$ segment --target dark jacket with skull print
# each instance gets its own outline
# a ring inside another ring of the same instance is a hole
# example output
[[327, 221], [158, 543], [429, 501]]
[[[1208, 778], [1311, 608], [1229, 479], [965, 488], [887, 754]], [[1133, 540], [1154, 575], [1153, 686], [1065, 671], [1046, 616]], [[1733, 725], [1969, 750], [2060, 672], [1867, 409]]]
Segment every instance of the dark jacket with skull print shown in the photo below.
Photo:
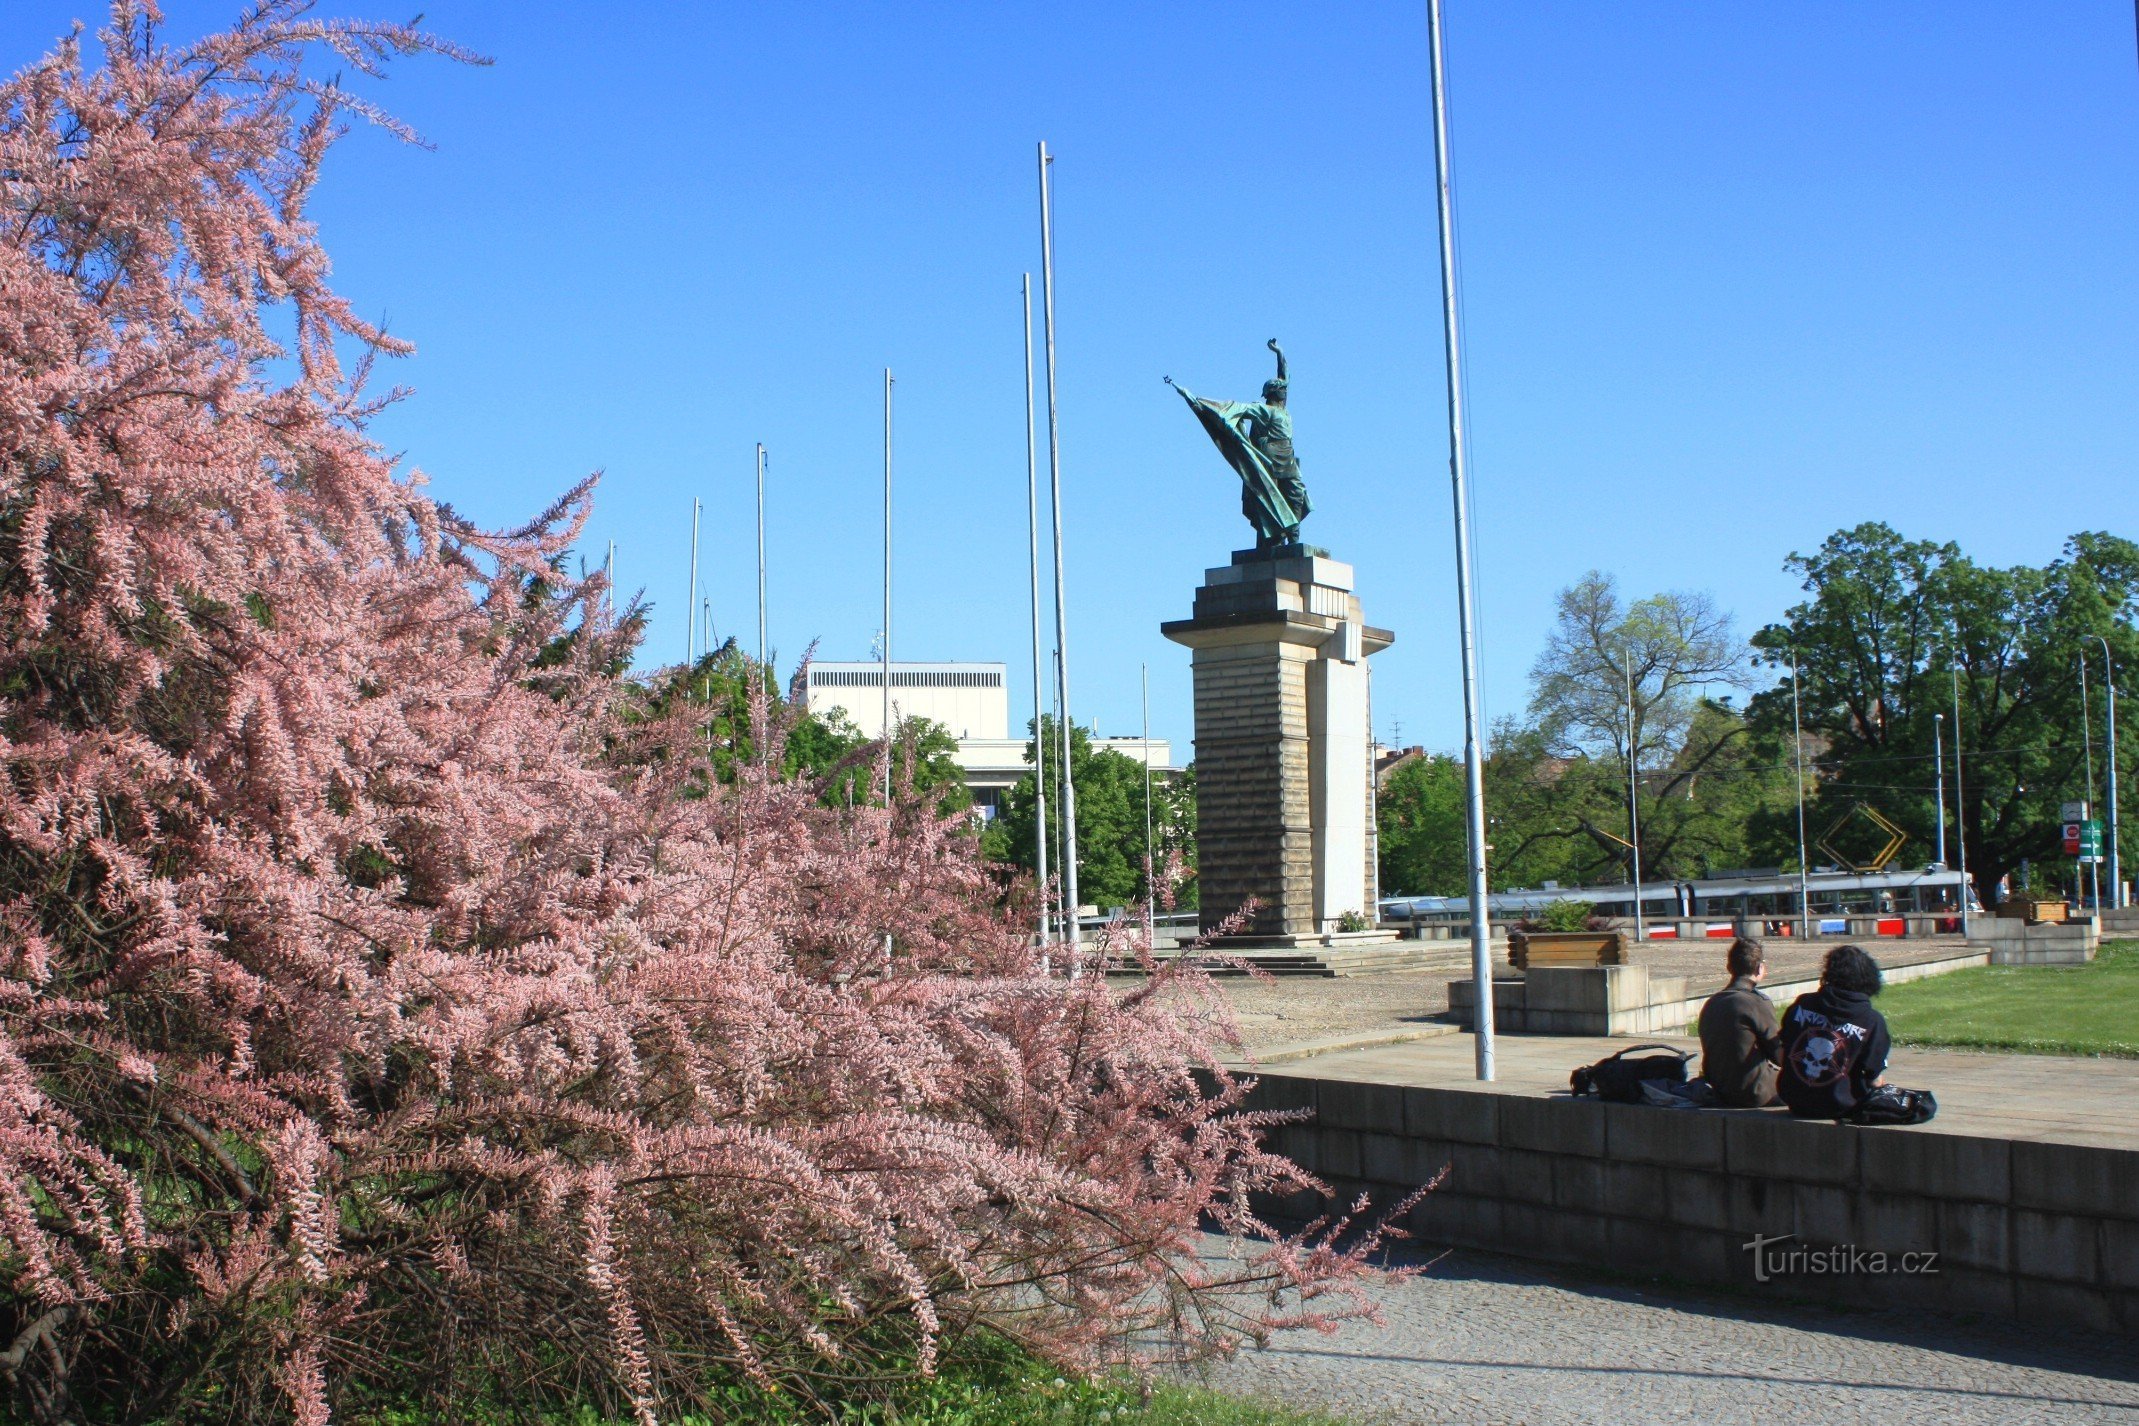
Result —
[[1891, 1044], [1886, 1023], [1862, 993], [1827, 987], [1799, 997], [1781, 1019], [1782, 1058], [1777, 1088], [1792, 1112], [1801, 1117], [1842, 1118], [1856, 1108], [1884, 1072]]

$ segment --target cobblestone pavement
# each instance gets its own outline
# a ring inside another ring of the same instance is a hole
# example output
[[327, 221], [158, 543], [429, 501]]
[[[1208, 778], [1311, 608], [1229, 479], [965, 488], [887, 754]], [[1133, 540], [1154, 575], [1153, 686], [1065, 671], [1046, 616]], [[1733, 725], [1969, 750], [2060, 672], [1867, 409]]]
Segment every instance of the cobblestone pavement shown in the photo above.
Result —
[[1862, 1426], [1878, 1423], [2139, 1423], [2139, 1341], [2066, 1327], [2038, 1328], [2012, 1320], [1754, 1301], [1643, 1282], [1589, 1277], [1481, 1254], [1453, 1252], [1418, 1277], [1381, 1288], [1385, 1324], [1348, 1324], [1332, 1336], [1297, 1332], [1210, 1373], [1210, 1385], [1376, 1423], [1711, 1423], [1842, 1422]]
[[[1448, 980], [1469, 972], [1465, 969], [1410, 970], [1339, 978], [1287, 977], [1269, 979], [1227, 978], [1220, 983], [1231, 1001], [1246, 1045], [1252, 1050], [1339, 1034], [1409, 1028], [1430, 1024], [1448, 1009]], [[1727, 979], [1723, 964], [1725, 943], [1713, 942], [1643, 943], [1634, 950], [1635, 960], [1656, 975], [1687, 975], [1690, 996], [1719, 990]], [[1771, 982], [1817, 979], [1819, 960], [1835, 942], [1793, 944], [1772, 940], [1767, 946]], [[1965, 948], [1957, 938], [1931, 938], [1869, 946], [1883, 966], [1956, 956]], [[1450, 945], [1451, 958], [1467, 958], [1467, 949]]]

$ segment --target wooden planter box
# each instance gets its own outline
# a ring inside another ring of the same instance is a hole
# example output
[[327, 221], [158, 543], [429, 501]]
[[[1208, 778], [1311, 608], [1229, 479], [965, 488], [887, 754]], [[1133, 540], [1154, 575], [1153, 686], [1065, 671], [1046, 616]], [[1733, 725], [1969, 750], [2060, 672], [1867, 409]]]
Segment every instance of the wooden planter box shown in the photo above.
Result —
[[1520, 970], [1535, 967], [1579, 967], [1627, 965], [1625, 936], [1619, 931], [1584, 932], [1512, 932], [1509, 938], [1511, 962]]
[[2030, 924], [2065, 923], [2068, 919], [2068, 905], [2062, 900], [2012, 898], [1998, 906], [1996, 914], [2002, 918], [2023, 920]]

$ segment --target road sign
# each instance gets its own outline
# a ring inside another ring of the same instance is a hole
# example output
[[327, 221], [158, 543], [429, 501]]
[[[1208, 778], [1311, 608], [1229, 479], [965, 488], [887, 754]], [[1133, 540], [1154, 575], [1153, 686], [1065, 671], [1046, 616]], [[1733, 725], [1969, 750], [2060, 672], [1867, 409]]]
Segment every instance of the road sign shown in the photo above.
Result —
[[2089, 817], [2089, 804], [2085, 801], [2068, 801], [2061, 804], [2060, 817], [2061, 823], [2076, 823], [2084, 821]]
[[2079, 859], [2083, 862], [2100, 862], [2103, 858], [2103, 834], [2102, 824], [2099, 820], [2089, 819], [2081, 823], [2078, 850]]
[[2077, 821], [2067, 821], [2062, 824], [2061, 830], [2062, 850], [2067, 856], [2076, 856], [2080, 854], [2085, 824]]

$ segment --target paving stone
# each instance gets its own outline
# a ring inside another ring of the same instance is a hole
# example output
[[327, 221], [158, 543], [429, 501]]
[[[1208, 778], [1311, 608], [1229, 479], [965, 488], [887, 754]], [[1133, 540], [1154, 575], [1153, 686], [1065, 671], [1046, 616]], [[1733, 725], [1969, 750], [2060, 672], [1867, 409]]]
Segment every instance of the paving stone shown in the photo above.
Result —
[[[1967, 1312], [2000, 1312], [1997, 1285], [1965, 1270], [1915, 1282], [1916, 1306], [1863, 1311], [1862, 1279], [1838, 1280], [1787, 1301], [1607, 1278], [1459, 1250], [1420, 1277], [1377, 1288], [1382, 1324], [1349, 1324], [1331, 1336], [1292, 1332], [1213, 1371], [1211, 1383], [1366, 1423], [1524, 1423], [1528, 1426], [1600, 1426], [1667, 1421], [1738, 1426], [1772, 1426], [1779, 1419], [1848, 1421], [1868, 1425], [2004, 1426], [2014, 1422], [2139, 1422], [2139, 1336], [2000, 1317], [1959, 1317], [1922, 1305], [1928, 1294]], [[2097, 1293], [2059, 1308], [2090, 1313], [2106, 1327], [2127, 1310], [2124, 1300]], [[1623, 1249], [1680, 1252], [1632, 1229], [1620, 1230]], [[2021, 1310], [2074, 1291], [2067, 1285], [2038, 1284]]]

